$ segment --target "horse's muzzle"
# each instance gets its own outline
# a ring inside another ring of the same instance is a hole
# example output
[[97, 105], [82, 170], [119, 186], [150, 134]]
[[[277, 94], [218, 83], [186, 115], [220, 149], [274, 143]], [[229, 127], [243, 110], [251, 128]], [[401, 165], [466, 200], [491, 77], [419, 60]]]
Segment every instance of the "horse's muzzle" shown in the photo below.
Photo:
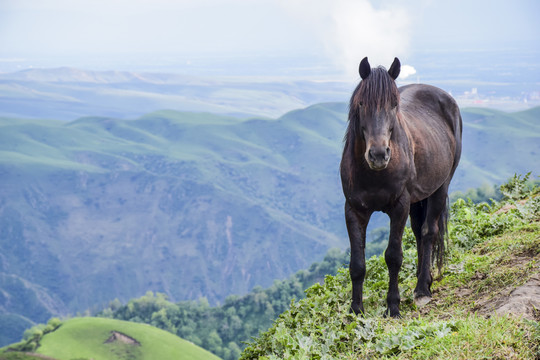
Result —
[[389, 146], [385, 147], [372, 147], [367, 151], [366, 158], [368, 164], [371, 169], [377, 171], [383, 170], [387, 167], [390, 160], [391, 154], [391, 150]]

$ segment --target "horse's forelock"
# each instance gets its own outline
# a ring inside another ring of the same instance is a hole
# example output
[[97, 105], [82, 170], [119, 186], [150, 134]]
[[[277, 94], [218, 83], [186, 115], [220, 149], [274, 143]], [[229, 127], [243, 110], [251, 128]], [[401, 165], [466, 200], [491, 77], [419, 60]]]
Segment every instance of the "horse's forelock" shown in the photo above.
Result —
[[360, 83], [353, 94], [351, 101], [351, 111], [353, 108], [357, 110], [362, 109], [363, 112], [375, 111], [379, 111], [386, 108], [390, 108], [396, 105], [399, 100], [399, 93], [395, 82], [384, 67], [373, 68], [368, 77], [360, 82]]

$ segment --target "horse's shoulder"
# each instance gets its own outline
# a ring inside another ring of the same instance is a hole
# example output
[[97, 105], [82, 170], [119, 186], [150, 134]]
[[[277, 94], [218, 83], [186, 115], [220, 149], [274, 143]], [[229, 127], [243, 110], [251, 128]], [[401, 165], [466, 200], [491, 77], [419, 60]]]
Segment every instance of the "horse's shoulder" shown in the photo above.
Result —
[[435, 86], [424, 84], [410, 84], [399, 88], [400, 96], [401, 100], [400, 105], [404, 113], [408, 114], [412, 117], [418, 117], [422, 118], [423, 116], [436, 114], [446, 121], [449, 126], [455, 130], [460, 119], [459, 108], [453, 97], [445, 91]]
[[405, 101], [419, 101], [425, 103], [434, 103], [434, 102], [446, 104], [449, 103], [454, 104], [455, 101], [450, 94], [443, 90], [437, 87], [431, 85], [423, 84], [408, 84], [410, 85], [403, 86], [398, 89], [399, 90], [401, 99]]

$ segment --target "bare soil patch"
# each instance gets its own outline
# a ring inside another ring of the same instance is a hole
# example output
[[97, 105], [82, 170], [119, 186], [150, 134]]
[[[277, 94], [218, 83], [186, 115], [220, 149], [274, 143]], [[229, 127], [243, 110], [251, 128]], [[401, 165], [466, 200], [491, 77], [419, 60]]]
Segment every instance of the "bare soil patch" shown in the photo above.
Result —
[[133, 338], [127, 335], [117, 331], [111, 331], [111, 336], [103, 343], [111, 343], [118, 342], [123, 343], [128, 345], [139, 346], [141, 345], [140, 342]]
[[[528, 278], [524, 284], [516, 287], [508, 287], [496, 292], [498, 294], [488, 293], [484, 293], [480, 298], [476, 299], [473, 310], [485, 316], [490, 316], [494, 314], [502, 315], [507, 314], [532, 320], [540, 321], [540, 255], [532, 251], [513, 256], [502, 265], [506, 267], [522, 269], [529, 268], [531, 264], [536, 264], [530, 270], [529, 276], [526, 276], [527, 271], [521, 273]], [[464, 296], [472, 295], [472, 291], [466, 288], [458, 290]], [[483, 274], [484, 276], [476, 277], [476, 280], [480, 280], [489, 276], [488, 274]]]
[[[502, 315], [506, 314], [531, 320], [540, 321], [540, 253], [535, 249], [511, 255], [499, 263], [487, 273], [476, 271], [471, 277], [467, 283], [457, 288], [447, 285], [434, 289], [433, 301], [424, 308], [418, 310], [419, 315], [426, 315], [439, 306], [448, 306], [448, 300], [438, 295], [453, 292], [451, 299], [464, 305], [471, 312], [475, 312], [482, 316], [489, 317], [495, 314]], [[506, 273], [512, 273], [513, 283], [520, 286], [510, 285], [501, 287], [497, 284], [491, 283], [497, 276]], [[441, 316], [450, 318], [450, 313]]]
[[500, 315], [505, 314], [511, 314], [517, 316], [521, 316], [526, 319], [540, 321], [540, 275], [537, 276], [532, 278], [523, 285], [512, 290], [506, 294], [479, 304], [480, 308], [479, 313], [486, 315], [495, 313]]

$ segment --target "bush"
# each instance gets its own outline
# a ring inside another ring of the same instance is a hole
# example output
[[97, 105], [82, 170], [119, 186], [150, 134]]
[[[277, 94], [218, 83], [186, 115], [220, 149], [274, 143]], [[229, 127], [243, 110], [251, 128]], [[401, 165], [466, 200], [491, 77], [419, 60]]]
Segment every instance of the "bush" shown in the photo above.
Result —
[[498, 235], [517, 226], [522, 226], [538, 217], [540, 210], [539, 184], [529, 181], [530, 173], [524, 176], [514, 175], [506, 184], [500, 185], [500, 190], [504, 197], [500, 202], [491, 199], [491, 205], [486, 202], [475, 203], [471, 200], [458, 199], [452, 205], [450, 211], [450, 221], [449, 228], [450, 240], [461, 249], [470, 249], [474, 246], [483, 238]]
[[39, 344], [43, 336], [49, 333], [53, 332], [57, 329], [62, 325], [62, 321], [57, 318], [51, 318], [46, 325], [44, 324], [39, 324], [25, 331], [23, 337], [23, 341], [17, 344], [11, 346], [10, 349], [14, 351], [27, 352], [32, 352], [36, 350], [39, 346]]

